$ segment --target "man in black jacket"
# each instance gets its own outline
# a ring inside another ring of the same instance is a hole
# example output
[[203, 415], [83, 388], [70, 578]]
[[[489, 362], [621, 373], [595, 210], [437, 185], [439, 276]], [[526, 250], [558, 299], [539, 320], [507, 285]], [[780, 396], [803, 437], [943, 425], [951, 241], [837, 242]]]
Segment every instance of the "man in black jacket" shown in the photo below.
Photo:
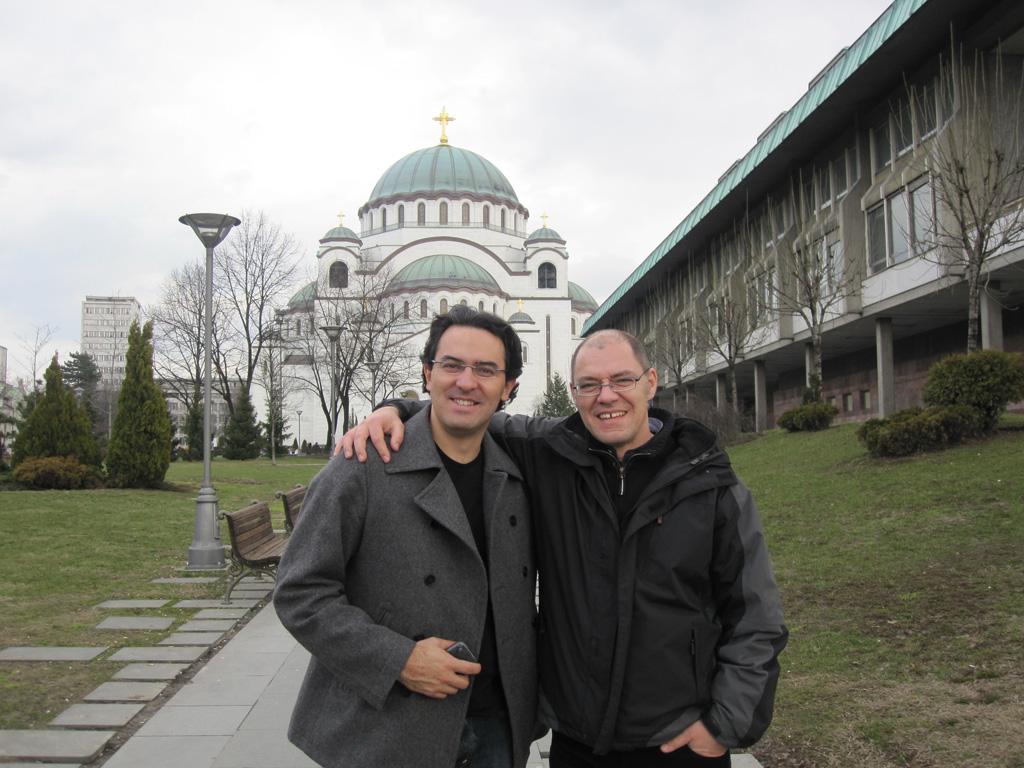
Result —
[[[751, 746], [770, 723], [779, 669], [777, 659], [788, 637], [756, 507], [711, 432], [698, 423], [647, 407], [658, 383], [641, 343], [621, 331], [601, 331], [586, 339], [573, 356], [571, 385], [578, 413], [564, 421], [497, 415], [490, 431], [519, 465], [529, 486], [540, 575], [540, 716], [554, 732], [550, 761], [554, 767], [729, 765], [729, 748]], [[398, 449], [403, 434], [395, 412], [383, 408], [343, 439], [345, 456], [363, 455], [368, 435], [385, 461], [389, 450], [383, 433], [391, 432], [391, 449]], [[407, 413], [413, 405], [391, 403]]]

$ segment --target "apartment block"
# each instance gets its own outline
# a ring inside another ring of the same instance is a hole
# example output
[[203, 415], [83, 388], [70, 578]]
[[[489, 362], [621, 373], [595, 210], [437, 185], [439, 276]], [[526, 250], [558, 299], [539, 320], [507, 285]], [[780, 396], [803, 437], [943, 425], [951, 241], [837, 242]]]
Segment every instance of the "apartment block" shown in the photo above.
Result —
[[101, 371], [103, 383], [117, 389], [125, 377], [125, 359], [128, 346], [128, 335], [131, 324], [139, 320], [141, 313], [141, 304], [133, 297], [105, 296], [87, 296], [82, 304], [81, 327], [81, 351], [90, 355]]

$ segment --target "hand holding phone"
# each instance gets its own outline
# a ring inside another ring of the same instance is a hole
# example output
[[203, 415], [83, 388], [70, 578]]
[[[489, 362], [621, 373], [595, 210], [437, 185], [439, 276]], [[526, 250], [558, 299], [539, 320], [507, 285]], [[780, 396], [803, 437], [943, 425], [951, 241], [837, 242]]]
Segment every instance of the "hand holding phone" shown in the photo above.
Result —
[[477, 659], [469, 647], [463, 641], [457, 641], [446, 648], [447, 652], [461, 660], [477, 663]]

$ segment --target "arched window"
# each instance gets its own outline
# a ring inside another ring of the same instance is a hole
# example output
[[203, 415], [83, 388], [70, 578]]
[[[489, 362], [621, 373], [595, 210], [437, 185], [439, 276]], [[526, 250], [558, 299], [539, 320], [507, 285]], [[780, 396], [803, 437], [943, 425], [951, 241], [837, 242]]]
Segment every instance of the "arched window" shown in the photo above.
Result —
[[576, 337], [577, 334], [577, 322], [574, 316], [571, 320], [571, 334]]
[[483, 224], [486, 228], [490, 223], [490, 208], [486, 203], [483, 207]]
[[403, 319], [409, 319], [410, 313], [410, 309], [409, 302], [405, 300], [403, 307]]
[[498, 315], [497, 314], [497, 305], [495, 301], [492, 306], [492, 314]]
[[417, 206], [417, 224], [422, 227], [425, 223], [426, 216], [425, 211], [425, 204], [421, 201]]
[[538, 270], [538, 288], [556, 288], [556, 269], [551, 263], [542, 263]]
[[296, 324], [295, 331], [297, 335], [301, 335], [302, 329], [302, 322], [301, 318], [297, 318], [296, 320]]
[[428, 310], [427, 301], [423, 298], [420, 302], [420, 308], [419, 313], [421, 318], [426, 318], [428, 314]]
[[398, 207], [398, 224], [400, 227], [404, 225], [404, 205], [400, 204]]
[[373, 212], [371, 211], [368, 215], [368, 225], [370, 230], [372, 231], [373, 227]]
[[462, 299], [459, 303], [463, 306], [468, 306], [467, 301], [466, 299]]
[[484, 302], [479, 300], [478, 305], [478, 309], [480, 312], [484, 312]]
[[440, 224], [444, 225], [448, 224], [448, 206], [447, 202], [441, 201], [439, 208], [439, 220]]
[[448, 303], [447, 299], [441, 299], [440, 304], [440, 315], [444, 315], [448, 313]]
[[470, 223], [470, 205], [467, 203], [462, 203], [462, 224], [468, 226]]
[[522, 359], [524, 366], [528, 361], [528, 346], [525, 342], [521, 342], [522, 355]]
[[347, 288], [349, 278], [347, 265], [343, 262], [337, 261], [331, 265], [329, 272], [329, 286], [332, 288]]
[[506, 211], [503, 207], [500, 212], [500, 222], [502, 231], [506, 230]]
[[382, 207], [381, 212], [381, 228], [386, 231], [387, 225], [387, 216], [386, 209]]

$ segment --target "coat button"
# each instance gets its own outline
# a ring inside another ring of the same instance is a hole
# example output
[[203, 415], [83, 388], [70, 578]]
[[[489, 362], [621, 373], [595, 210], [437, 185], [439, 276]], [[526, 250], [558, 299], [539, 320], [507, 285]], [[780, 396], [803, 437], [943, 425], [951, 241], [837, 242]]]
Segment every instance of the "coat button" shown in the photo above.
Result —
[[424, 585], [430, 586], [435, 583], [436, 579], [433, 574], [428, 574], [424, 579]]
[[522, 574], [524, 579], [528, 577], [529, 570], [527, 566], [523, 566], [522, 570]]
[[516, 515], [511, 515], [509, 519], [509, 522], [511, 527], [515, 527], [517, 524], [517, 519]]

